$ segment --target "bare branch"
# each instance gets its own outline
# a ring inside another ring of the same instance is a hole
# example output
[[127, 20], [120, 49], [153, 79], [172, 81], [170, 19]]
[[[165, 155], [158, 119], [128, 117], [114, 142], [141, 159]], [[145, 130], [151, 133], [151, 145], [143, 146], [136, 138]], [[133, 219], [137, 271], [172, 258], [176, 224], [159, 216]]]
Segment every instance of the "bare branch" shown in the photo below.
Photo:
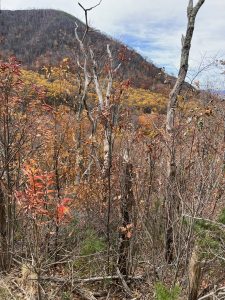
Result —
[[75, 36], [79, 44], [81, 50], [84, 56], [87, 57], [84, 47], [83, 42], [83, 40], [80, 40], [78, 33], [78, 27], [77, 23], [75, 23], [76, 27], [75, 28]]
[[121, 66], [123, 64], [119, 63], [115, 68], [113, 71], [113, 73], [116, 73]]
[[194, 30], [195, 23], [195, 19], [198, 12], [198, 11], [205, 1], [206, 0], [199, 0], [195, 7], [192, 9], [191, 10], [193, 1], [189, 0], [188, 10], [192, 12], [188, 14], [188, 23], [185, 37], [182, 38], [182, 47], [181, 54], [180, 67], [177, 80], [170, 94], [170, 99], [168, 104], [167, 117], [167, 131], [170, 132], [172, 131], [174, 126], [175, 110], [177, 103], [177, 98], [180, 93], [181, 90], [185, 80], [187, 74], [188, 68], [189, 55], [191, 46], [191, 42]]
[[94, 6], [93, 6], [89, 8], [84, 8], [82, 4], [79, 1], [78, 4], [84, 11], [85, 15], [85, 20], [86, 28], [83, 36], [82, 41], [83, 42], [90, 28], [88, 22], [88, 11], [90, 11], [95, 8], [101, 4], [102, 0], [100, 0], [99, 3]]
[[112, 80], [113, 82], [112, 73], [112, 60], [113, 62], [112, 56], [109, 45], [107, 45], [107, 50], [109, 62], [108, 71], [108, 82], [106, 94], [106, 107], [110, 106], [109, 105], [109, 99], [111, 94], [112, 86]]
[[89, 8], [85, 9], [79, 1], [78, 4], [84, 11], [89, 11], [95, 8], [101, 4], [102, 0], [100, 0], [99, 3], [94, 6], [93, 6]]
[[102, 112], [104, 105], [102, 92], [100, 86], [98, 77], [97, 72], [97, 64], [94, 58], [94, 54], [92, 50], [93, 49], [90, 49], [90, 53], [92, 61], [93, 67], [92, 69], [93, 75], [95, 86], [96, 92], [98, 97], [99, 103], [99, 107]]
[[190, 15], [193, 9], [193, 0], [189, 0], [189, 3], [187, 9], [187, 15]]
[[196, 15], [203, 4], [204, 4], [205, 0], [198, 0], [198, 1], [194, 8], [194, 14], [196, 17]]

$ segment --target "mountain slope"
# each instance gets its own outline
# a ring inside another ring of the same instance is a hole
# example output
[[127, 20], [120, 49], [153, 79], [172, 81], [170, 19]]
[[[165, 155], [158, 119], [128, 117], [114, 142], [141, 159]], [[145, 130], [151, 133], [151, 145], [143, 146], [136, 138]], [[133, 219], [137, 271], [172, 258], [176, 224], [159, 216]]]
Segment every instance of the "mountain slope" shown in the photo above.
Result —
[[[13, 11], [3, 10], [0, 15], [0, 44], [1, 42], [0, 54], [3, 59], [12, 54], [15, 55], [29, 68], [37, 69], [44, 64], [56, 64], [64, 57], [69, 57], [75, 59], [79, 53], [78, 45], [74, 35], [75, 22], [79, 27], [78, 31], [81, 35], [85, 29], [85, 25], [80, 21], [74, 17], [61, 11], [53, 10], [29, 10]], [[148, 88], [153, 88], [158, 85], [163, 84], [165, 80], [165, 73], [159, 68], [148, 62], [140, 55], [131, 49], [127, 49], [124, 45], [95, 30], [90, 30], [92, 31], [88, 34], [87, 43], [91, 45], [100, 62], [106, 54], [106, 44], [110, 44], [113, 55], [117, 60], [120, 52], [126, 49], [125, 54], [126, 59], [123, 64], [122, 69], [122, 73], [125, 78], [130, 78], [134, 86]], [[171, 76], [169, 80], [173, 80]]]

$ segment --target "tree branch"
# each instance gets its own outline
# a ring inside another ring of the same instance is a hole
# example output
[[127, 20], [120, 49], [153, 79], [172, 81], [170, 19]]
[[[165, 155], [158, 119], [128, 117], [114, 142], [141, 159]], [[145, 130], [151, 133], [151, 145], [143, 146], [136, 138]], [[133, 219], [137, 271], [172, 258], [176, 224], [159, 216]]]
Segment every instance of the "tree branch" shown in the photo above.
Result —
[[189, 3], [187, 10], [188, 10], [188, 23], [186, 33], [186, 35], [182, 37], [182, 46], [180, 63], [180, 67], [177, 80], [170, 94], [170, 97], [167, 110], [167, 125], [166, 123], [167, 132], [169, 132], [173, 131], [175, 115], [175, 111], [177, 103], [177, 98], [180, 93], [181, 89], [183, 85], [187, 74], [188, 68], [189, 55], [190, 51], [192, 38], [194, 30], [196, 16], [200, 8], [206, 0], [199, 0], [195, 7], [193, 9], [193, 0], [190, 0]]
[[93, 6], [89, 8], [84, 8], [82, 4], [79, 1], [78, 4], [83, 10], [85, 14], [85, 20], [86, 28], [83, 36], [82, 41], [83, 42], [90, 28], [88, 24], [88, 11], [90, 11], [95, 8], [101, 4], [102, 0], [100, 0], [99, 3], [94, 6]]

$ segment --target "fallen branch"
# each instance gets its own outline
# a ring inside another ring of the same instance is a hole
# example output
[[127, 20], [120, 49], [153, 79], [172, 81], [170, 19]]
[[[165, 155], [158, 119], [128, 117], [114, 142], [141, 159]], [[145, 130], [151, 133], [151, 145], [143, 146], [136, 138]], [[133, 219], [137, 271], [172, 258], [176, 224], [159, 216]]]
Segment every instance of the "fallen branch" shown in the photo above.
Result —
[[198, 300], [202, 300], [209, 299], [210, 296], [211, 298], [214, 294], [214, 292], [211, 293], [206, 295], [200, 298], [198, 298]]
[[223, 282], [225, 278], [225, 275], [222, 276], [212, 284], [207, 287], [204, 289], [203, 290], [200, 294], [199, 296], [200, 298], [204, 296], [208, 293], [213, 290], [214, 286], [217, 286], [221, 284], [221, 282]]
[[120, 279], [123, 286], [123, 289], [126, 294], [130, 297], [133, 297], [132, 292], [128, 286], [125, 280], [123, 275], [121, 273], [119, 269], [120, 268], [117, 268], [117, 272], [119, 279]]
[[[206, 295], [202, 297], [198, 298], [198, 300], [203, 300], [208, 299], [212, 297], [216, 299], [220, 299], [217, 297], [216, 296], [216, 295], [219, 296], [221, 295], [224, 296], [225, 289], [225, 285], [224, 287], [221, 287], [214, 291], [213, 291]], [[221, 300], [224, 299], [224, 298], [225, 297], [221, 298]]]
[[[88, 278], [81, 278], [73, 279], [73, 282], [76, 283], [92, 283], [98, 281], [111, 280], [115, 280], [120, 279], [122, 278], [118, 275], [115, 275], [111, 276], [94, 277]], [[51, 281], [61, 283], [67, 282], [69, 281], [68, 278], [49, 277], [46, 276], [40, 278], [41, 281]], [[144, 277], [140, 275], [138, 276], [128, 276], [127, 279], [132, 280], [143, 280]]]

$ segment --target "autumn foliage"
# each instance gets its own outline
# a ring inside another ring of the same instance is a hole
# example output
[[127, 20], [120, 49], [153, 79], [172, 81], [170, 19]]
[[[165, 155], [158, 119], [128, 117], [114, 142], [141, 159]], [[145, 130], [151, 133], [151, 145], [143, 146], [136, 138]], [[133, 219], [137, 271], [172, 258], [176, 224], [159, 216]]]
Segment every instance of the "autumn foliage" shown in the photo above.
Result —
[[[88, 83], [86, 94], [81, 94], [85, 87], [85, 75], [74, 72], [73, 63], [66, 58], [56, 67], [43, 66], [39, 73], [22, 69], [15, 57], [11, 57], [7, 62], [0, 61], [0, 77], [1, 101], [0, 116], [1, 126], [0, 130], [1, 152], [0, 202], [1, 268], [8, 271], [16, 268], [17, 261], [29, 267], [35, 275], [36, 286], [33, 295], [43, 295], [41, 287], [50, 293], [48, 284], [42, 278], [72, 278], [71, 282], [91, 277], [123, 276], [127, 278], [133, 274], [140, 275], [142, 279], [138, 293], [142, 293], [143, 288], [150, 297], [149, 287], [157, 281], [163, 282], [156, 285], [165, 291], [171, 287], [172, 294], [174, 282], [180, 285], [179, 289], [185, 296], [188, 292], [184, 282], [188, 278], [189, 262], [196, 266], [193, 256], [201, 264], [206, 261], [209, 267], [202, 270], [199, 286], [202, 292], [214, 282], [213, 278], [222, 274], [221, 260], [224, 256], [223, 241], [224, 175], [224, 105], [215, 97], [207, 104], [196, 95], [187, 101], [186, 92], [180, 96], [176, 124], [176, 158], [177, 164], [176, 189], [176, 202], [174, 206], [174, 264], [168, 265], [165, 259], [165, 241], [167, 181], [168, 137], [165, 130], [166, 90], [161, 93], [147, 89], [133, 89], [129, 80], [113, 81], [110, 96], [105, 88], [111, 70], [109, 61], [104, 67], [98, 81], [105, 102], [101, 109], [94, 81]], [[66, 292], [67, 284], [57, 293]]]
[[[21, 213], [35, 220], [39, 218], [42, 222], [37, 225], [45, 224], [45, 223], [53, 220], [56, 222], [60, 223], [70, 216], [70, 210], [69, 206], [71, 199], [69, 198], [57, 199], [57, 192], [55, 186], [54, 174], [45, 172], [44, 174], [39, 170], [35, 168], [35, 162], [31, 161], [32, 165], [26, 165], [23, 172], [27, 179], [26, 181], [25, 188], [23, 192], [16, 192], [16, 197]], [[43, 221], [43, 216], [46, 216], [45, 221]]]

